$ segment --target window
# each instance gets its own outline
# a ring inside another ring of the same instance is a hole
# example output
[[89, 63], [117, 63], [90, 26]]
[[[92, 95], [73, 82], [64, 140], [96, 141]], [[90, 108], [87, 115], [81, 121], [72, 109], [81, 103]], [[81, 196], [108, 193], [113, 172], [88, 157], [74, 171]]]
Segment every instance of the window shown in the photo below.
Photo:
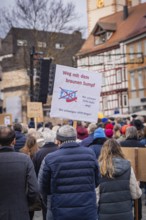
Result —
[[141, 42], [138, 42], [137, 45], [137, 54], [138, 52], [137, 57], [140, 58], [141, 58], [142, 49], [142, 45]]
[[104, 86], [106, 82], [105, 79], [105, 75], [106, 74], [102, 73], [102, 86]]
[[95, 64], [94, 61], [95, 61], [94, 56], [90, 56], [89, 59], [89, 65], [94, 65]]
[[17, 40], [17, 46], [27, 46], [27, 41], [25, 40]]
[[132, 0], [128, 0], [128, 6], [132, 6]]
[[127, 107], [128, 105], [128, 98], [127, 94], [123, 94], [122, 97], [123, 107]]
[[134, 72], [131, 72], [130, 76], [131, 90], [135, 90], [135, 76]]
[[146, 57], [146, 39], [144, 42], [144, 54]]
[[61, 43], [56, 43], [55, 46], [56, 49], [64, 49], [64, 45]]
[[38, 44], [38, 47], [45, 48], [46, 48], [46, 42], [41, 42], [39, 40]]
[[134, 46], [132, 45], [130, 45], [129, 50], [130, 56], [130, 60], [134, 60]]
[[107, 97], [103, 97], [103, 110], [107, 109], [108, 107]]
[[142, 71], [138, 71], [138, 81], [139, 89], [142, 89], [143, 87], [143, 78]]
[[106, 43], [105, 42], [107, 38], [106, 33], [107, 32], [100, 34], [102, 35], [95, 36], [95, 45]]
[[117, 83], [120, 83], [122, 80], [121, 69], [117, 69], [116, 72], [116, 79]]

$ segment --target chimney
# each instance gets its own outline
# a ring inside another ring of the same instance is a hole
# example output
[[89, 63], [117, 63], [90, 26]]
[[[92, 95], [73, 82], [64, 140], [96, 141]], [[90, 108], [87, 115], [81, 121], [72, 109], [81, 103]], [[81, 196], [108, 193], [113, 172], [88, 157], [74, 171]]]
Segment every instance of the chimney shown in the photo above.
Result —
[[129, 6], [125, 5], [123, 7], [123, 20], [127, 19], [128, 15], [128, 7]]

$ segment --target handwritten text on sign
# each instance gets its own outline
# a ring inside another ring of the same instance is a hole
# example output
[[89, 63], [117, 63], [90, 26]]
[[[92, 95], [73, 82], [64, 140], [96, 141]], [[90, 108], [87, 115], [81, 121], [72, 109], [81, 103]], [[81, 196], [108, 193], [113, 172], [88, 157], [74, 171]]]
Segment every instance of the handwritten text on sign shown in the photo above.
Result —
[[97, 115], [99, 106], [99, 102], [101, 87], [101, 73], [95, 72], [90, 72], [83, 70], [75, 68], [57, 65], [56, 70], [54, 86], [52, 102], [51, 109], [51, 114], [50, 112], [51, 117], [67, 118], [68, 119], [84, 121], [95, 122], [97, 121]]
[[43, 117], [42, 103], [38, 102], [28, 102], [27, 105], [27, 116], [30, 118], [39, 118]]

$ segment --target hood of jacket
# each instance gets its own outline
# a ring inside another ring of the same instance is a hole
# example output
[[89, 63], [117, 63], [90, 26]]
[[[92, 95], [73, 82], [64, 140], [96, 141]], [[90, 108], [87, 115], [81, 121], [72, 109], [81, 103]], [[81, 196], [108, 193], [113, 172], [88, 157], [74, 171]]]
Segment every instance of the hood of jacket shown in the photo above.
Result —
[[15, 131], [16, 140], [21, 138], [25, 136], [24, 134], [18, 131]]
[[125, 173], [129, 168], [130, 170], [131, 165], [129, 161], [121, 158], [113, 158], [114, 170], [115, 168], [114, 172], [114, 176], [120, 176]]

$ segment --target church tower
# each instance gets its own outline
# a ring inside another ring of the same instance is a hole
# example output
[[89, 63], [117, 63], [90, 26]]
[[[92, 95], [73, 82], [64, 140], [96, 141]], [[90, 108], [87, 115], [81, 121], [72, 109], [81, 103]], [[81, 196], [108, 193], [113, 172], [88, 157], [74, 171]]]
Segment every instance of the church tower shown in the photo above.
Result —
[[87, 0], [87, 9], [88, 27], [88, 34], [90, 34], [90, 33], [94, 27], [97, 21], [101, 18], [122, 10], [124, 5], [127, 5], [129, 7], [137, 5], [141, 3], [141, 1], [139, 0]]

